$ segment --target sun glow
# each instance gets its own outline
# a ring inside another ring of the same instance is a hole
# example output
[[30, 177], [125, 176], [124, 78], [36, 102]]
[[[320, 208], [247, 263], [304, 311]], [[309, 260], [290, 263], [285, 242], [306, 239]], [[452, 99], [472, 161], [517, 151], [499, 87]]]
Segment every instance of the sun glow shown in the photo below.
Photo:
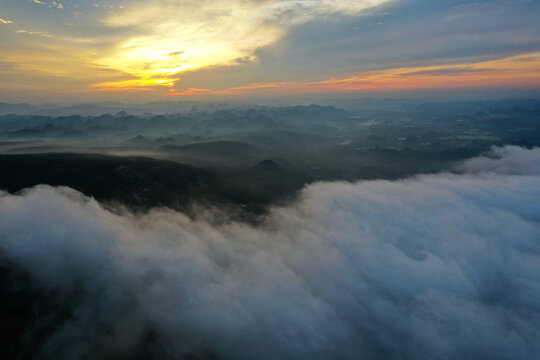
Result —
[[[95, 84], [93, 88], [123, 88], [127, 85], [132, 86], [174, 86], [177, 80], [174, 76], [183, 72], [218, 65], [231, 65], [245, 58], [249, 58], [258, 47], [265, 46], [277, 40], [282, 34], [282, 30], [277, 26], [264, 23], [264, 19], [257, 14], [258, 7], [251, 2], [242, 1], [239, 5], [231, 7], [229, 3], [204, 1], [183, 3], [181, 8], [171, 2], [159, 3], [150, 2], [144, 9], [138, 8], [110, 16], [103, 22], [109, 26], [121, 28], [125, 27], [140, 26], [146, 35], [130, 39], [119, 45], [112, 54], [98, 60], [99, 65], [119, 70], [141, 80], [133, 80]], [[162, 78], [167, 76], [167, 82]]]
[[[195, 1], [149, 0], [138, 5], [111, 14], [102, 21], [106, 26], [122, 30], [133, 29], [144, 35], [132, 37], [119, 44], [109, 55], [98, 59], [97, 65], [117, 70], [141, 80], [130, 80], [95, 84], [91, 87], [107, 90], [138, 86], [174, 86], [180, 73], [216, 66], [225, 66], [256, 60], [256, 50], [274, 43], [283, 36], [287, 28], [310, 20], [317, 16], [338, 12], [354, 14], [390, 0], [358, 0], [354, 1], [306, 0], [257, 1], [241, 0], [221, 1], [211, 0]], [[167, 81], [163, 81], [163, 77], [168, 77]]]

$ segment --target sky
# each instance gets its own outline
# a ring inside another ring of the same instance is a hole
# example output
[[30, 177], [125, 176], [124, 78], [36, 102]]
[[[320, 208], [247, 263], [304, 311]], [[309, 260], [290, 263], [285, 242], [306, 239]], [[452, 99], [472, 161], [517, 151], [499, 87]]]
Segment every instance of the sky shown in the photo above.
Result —
[[530, 0], [455, 1], [441, 0], [99, 0], [0, 0], [0, 102], [28, 102], [101, 100], [169, 100], [311, 95], [316, 96], [401, 96], [455, 92], [499, 92], [508, 96], [526, 93], [540, 94], [540, 1]]

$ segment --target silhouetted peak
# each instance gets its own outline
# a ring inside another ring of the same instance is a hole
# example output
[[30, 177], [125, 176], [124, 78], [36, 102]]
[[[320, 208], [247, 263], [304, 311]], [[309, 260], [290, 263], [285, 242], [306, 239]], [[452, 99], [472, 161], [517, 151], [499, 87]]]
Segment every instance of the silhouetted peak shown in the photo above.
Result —
[[271, 171], [280, 171], [284, 168], [278, 164], [274, 161], [269, 159], [265, 159], [258, 163], [255, 167], [256, 170]]
[[115, 115], [115, 117], [125, 117], [130, 115], [126, 112], [127, 111], [122, 110], [118, 112]]
[[126, 144], [134, 144], [132, 145], [138, 144], [142, 144], [148, 142], [148, 139], [145, 137], [141, 135], [138, 135], [134, 137], [125, 141]]

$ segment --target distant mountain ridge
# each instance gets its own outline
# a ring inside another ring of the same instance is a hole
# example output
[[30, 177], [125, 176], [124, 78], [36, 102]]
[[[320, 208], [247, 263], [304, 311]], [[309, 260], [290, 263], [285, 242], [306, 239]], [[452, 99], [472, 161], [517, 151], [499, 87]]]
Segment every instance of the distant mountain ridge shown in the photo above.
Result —
[[[347, 122], [350, 116], [346, 111], [330, 106], [312, 105], [308, 106], [276, 107], [257, 107], [246, 109], [220, 109], [215, 111], [192, 109], [186, 113], [179, 113], [167, 115], [134, 115], [124, 111], [117, 111], [114, 116], [110, 113], [105, 113], [95, 116], [72, 115], [54, 116], [32, 115], [0, 115], [0, 133], [19, 137], [39, 135], [45, 136], [57, 136], [62, 132], [72, 132], [77, 131], [81, 135], [105, 131], [110, 134], [122, 132], [132, 132], [134, 136], [139, 135], [147, 137], [147, 132], [152, 131], [160, 137], [167, 137], [173, 134], [191, 137], [196, 136], [213, 136], [242, 131], [243, 132], [278, 129], [287, 129], [293, 126], [324, 124], [335, 124]], [[14, 110], [13, 106], [5, 105], [4, 110]], [[29, 109], [37, 109], [31, 105]], [[21, 103], [21, 107], [27, 106]], [[2, 107], [0, 103], [0, 113]]]

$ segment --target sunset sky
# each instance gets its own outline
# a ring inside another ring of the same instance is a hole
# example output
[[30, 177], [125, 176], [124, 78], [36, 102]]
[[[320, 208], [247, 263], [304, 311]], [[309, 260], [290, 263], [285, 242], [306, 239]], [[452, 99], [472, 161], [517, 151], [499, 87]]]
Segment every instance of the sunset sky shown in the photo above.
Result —
[[432, 93], [448, 91], [498, 90], [510, 95], [519, 91], [540, 92], [540, 1], [529, 0], [457, 1], [438, 0], [87, 0], [0, 0], [0, 101], [17, 102], [104, 100], [159, 100], [300, 94], [363, 96], [387, 94]]

